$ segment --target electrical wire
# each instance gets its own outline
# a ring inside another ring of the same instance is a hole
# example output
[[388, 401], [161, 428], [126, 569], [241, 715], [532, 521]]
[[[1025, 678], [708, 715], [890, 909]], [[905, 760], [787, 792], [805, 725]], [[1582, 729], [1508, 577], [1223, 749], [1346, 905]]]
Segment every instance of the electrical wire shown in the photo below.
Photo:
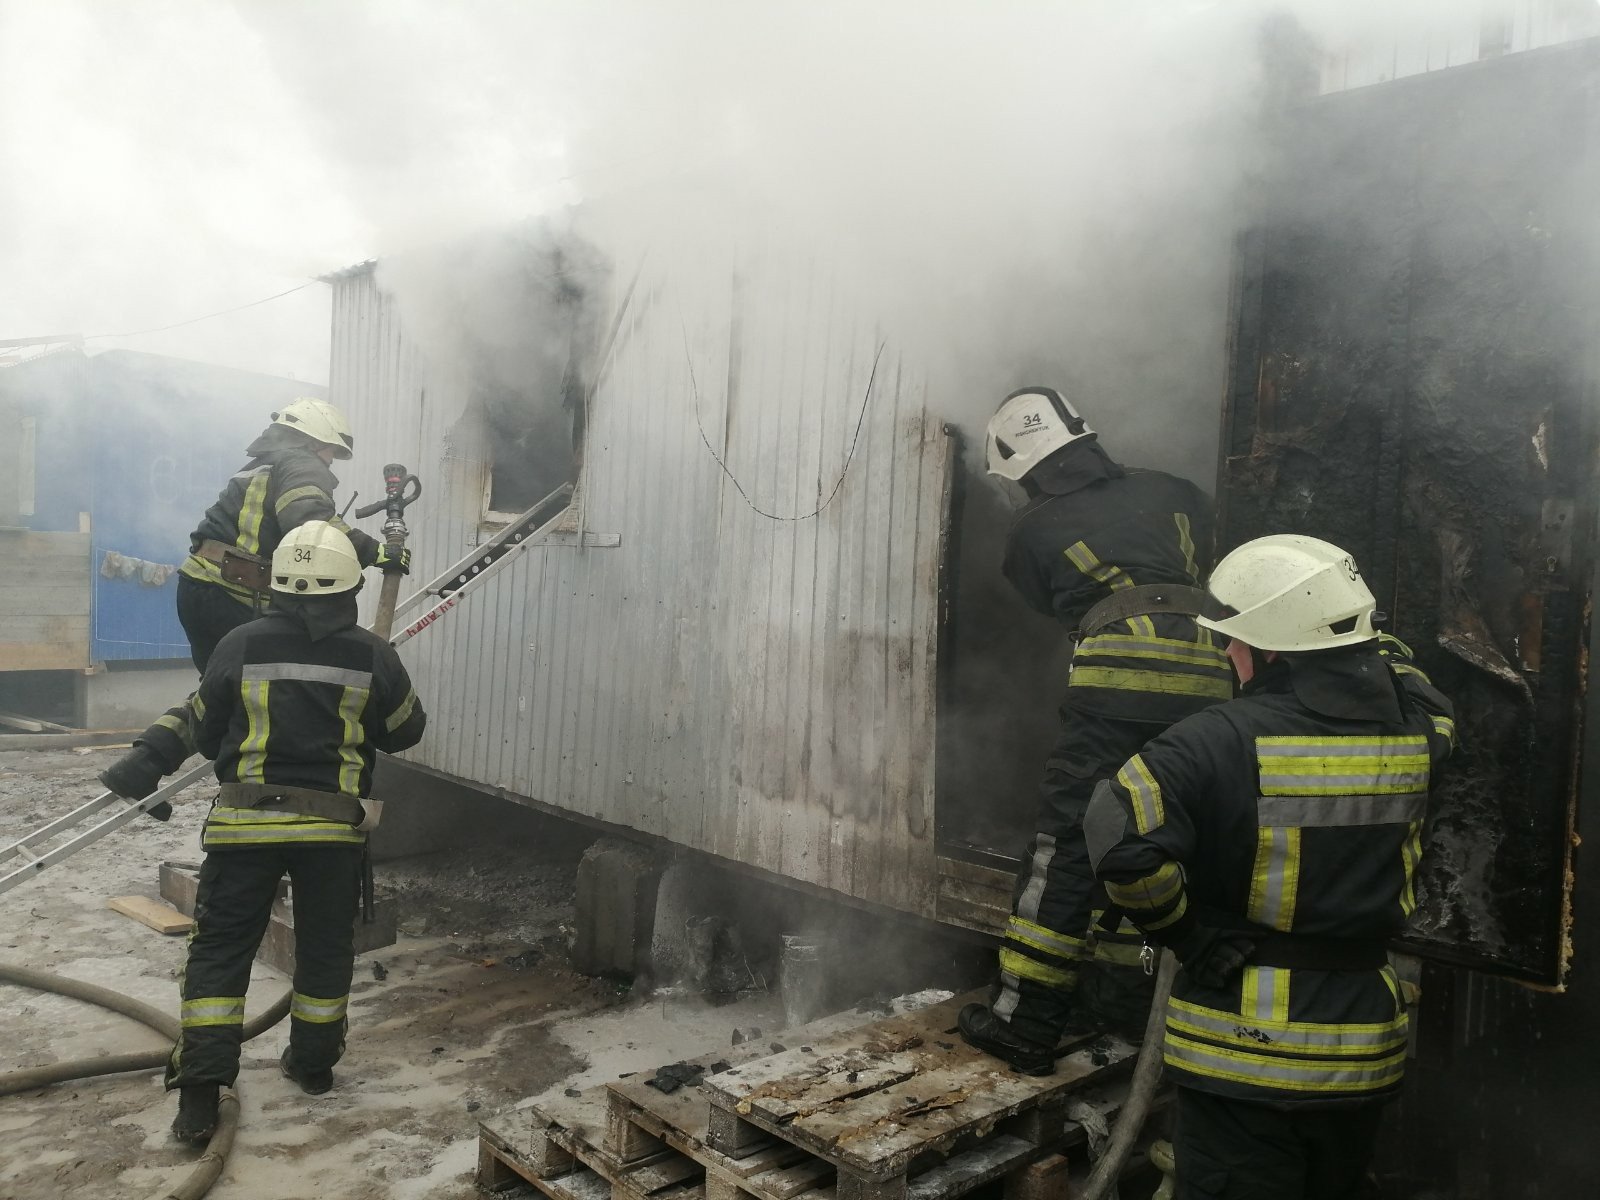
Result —
[[103, 333], [83, 336], [80, 340], [85, 341], [134, 337], [163, 332], [181, 328], [218, 317], [246, 310], [284, 297], [304, 289], [320, 281], [311, 279], [282, 292], [230, 308], [210, 313], [190, 319], [163, 326], [118, 333]]
[[747, 505], [760, 516], [779, 522], [796, 522], [816, 518], [830, 505], [842, 486], [852, 464], [886, 342], [879, 342], [875, 355], [848, 453], [837, 480], [825, 500], [813, 511], [801, 515], [787, 516], [766, 511], [757, 505], [709, 441], [701, 414], [700, 399], [687, 332], [685, 328], [685, 351], [694, 403], [696, 422], [702, 443]]

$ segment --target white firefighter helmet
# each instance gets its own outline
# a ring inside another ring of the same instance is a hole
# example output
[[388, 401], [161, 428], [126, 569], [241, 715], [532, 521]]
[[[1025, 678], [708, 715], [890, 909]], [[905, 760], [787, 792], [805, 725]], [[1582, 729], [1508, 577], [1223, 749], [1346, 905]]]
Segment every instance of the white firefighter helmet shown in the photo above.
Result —
[[1093, 433], [1084, 419], [1058, 391], [1050, 387], [1032, 386], [1019, 389], [1008, 396], [988, 424], [986, 457], [988, 473], [1017, 482], [1057, 450]]
[[303, 397], [294, 400], [280, 410], [271, 414], [272, 423], [295, 429], [312, 440], [333, 447], [335, 458], [347, 460], [353, 456], [353, 435], [348, 421], [337, 406], [319, 398]]
[[348, 592], [361, 582], [362, 570], [357, 554], [348, 536], [337, 527], [325, 521], [308, 521], [296, 527], [283, 537], [272, 557], [272, 590], [290, 595], [313, 596]]
[[1197, 622], [1204, 627], [1264, 651], [1299, 652], [1328, 649], [1363, 642], [1377, 637], [1373, 624], [1375, 601], [1350, 553], [1331, 543], [1303, 535], [1281, 534], [1255, 539], [1233, 550], [1218, 563], [1207, 584], [1211, 605]]

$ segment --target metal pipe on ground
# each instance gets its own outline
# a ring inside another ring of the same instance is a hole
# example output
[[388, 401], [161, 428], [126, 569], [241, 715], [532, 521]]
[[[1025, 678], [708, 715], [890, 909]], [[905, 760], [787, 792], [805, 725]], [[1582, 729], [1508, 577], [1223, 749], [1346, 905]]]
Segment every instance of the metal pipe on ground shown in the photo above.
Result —
[[1081, 1192], [1081, 1200], [1103, 1200], [1114, 1186], [1145, 1123], [1160, 1080], [1166, 1010], [1178, 964], [1175, 954], [1168, 950], [1162, 953], [1143, 1043], [1134, 1070], [1128, 1093], [1119, 1113], [1104, 1152], [1095, 1165]]

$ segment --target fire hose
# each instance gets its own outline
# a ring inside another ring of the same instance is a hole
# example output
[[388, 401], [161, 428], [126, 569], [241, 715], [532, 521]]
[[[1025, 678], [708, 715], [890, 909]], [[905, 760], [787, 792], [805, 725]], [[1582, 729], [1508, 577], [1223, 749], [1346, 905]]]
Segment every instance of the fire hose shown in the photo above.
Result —
[[[98, 985], [0, 962], [0, 982], [85, 1001], [137, 1020], [173, 1043], [181, 1037], [180, 1021], [151, 1005]], [[61, 1082], [165, 1067], [171, 1048], [69, 1061], [0, 1074], [0, 1096], [29, 1091]], [[237, 1132], [239, 1117], [237, 1089], [224, 1089], [219, 1101], [217, 1125], [190, 1174], [179, 1184], [158, 1194], [155, 1200], [201, 1200], [220, 1177]], [[384, 539], [393, 547], [403, 548], [407, 534], [403, 510], [420, 495], [421, 482], [402, 465], [385, 465], [385, 500], [357, 511], [358, 518], [385, 509]], [[400, 572], [386, 572], [373, 631], [388, 640], [397, 601]], [[292, 989], [243, 1027], [242, 1040], [249, 1041], [277, 1025], [290, 1012]], [[372, 887], [370, 861], [363, 847], [363, 917], [372, 920]]]
[[1178, 965], [1177, 957], [1169, 950], [1162, 953], [1143, 1041], [1131, 1079], [1128, 1092], [1104, 1149], [1080, 1193], [1082, 1200], [1103, 1200], [1114, 1186], [1149, 1113], [1160, 1079], [1167, 1004]]

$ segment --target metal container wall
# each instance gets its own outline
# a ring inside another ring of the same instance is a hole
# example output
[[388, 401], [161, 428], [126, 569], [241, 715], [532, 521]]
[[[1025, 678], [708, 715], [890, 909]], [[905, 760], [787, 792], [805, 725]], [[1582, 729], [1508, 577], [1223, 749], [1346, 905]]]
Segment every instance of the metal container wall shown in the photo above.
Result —
[[[925, 382], [871, 326], [852, 317], [831, 284], [811, 267], [733, 270], [686, 258], [673, 270], [658, 256], [638, 283], [590, 411], [576, 514], [585, 534], [621, 537], [616, 548], [584, 547], [582, 537], [531, 550], [402, 651], [432, 720], [426, 740], [409, 756], [444, 773], [863, 899], [932, 916], [936, 881], [933, 809], [934, 717], [939, 580], [951, 467], [948, 437], [926, 408]], [[367, 499], [384, 461], [403, 461], [424, 478], [425, 495], [413, 511], [414, 583], [449, 567], [478, 537], [486, 475], [464, 395], [428, 378], [372, 268], [334, 277], [332, 393], [356, 425], [358, 456], [347, 474]]]

